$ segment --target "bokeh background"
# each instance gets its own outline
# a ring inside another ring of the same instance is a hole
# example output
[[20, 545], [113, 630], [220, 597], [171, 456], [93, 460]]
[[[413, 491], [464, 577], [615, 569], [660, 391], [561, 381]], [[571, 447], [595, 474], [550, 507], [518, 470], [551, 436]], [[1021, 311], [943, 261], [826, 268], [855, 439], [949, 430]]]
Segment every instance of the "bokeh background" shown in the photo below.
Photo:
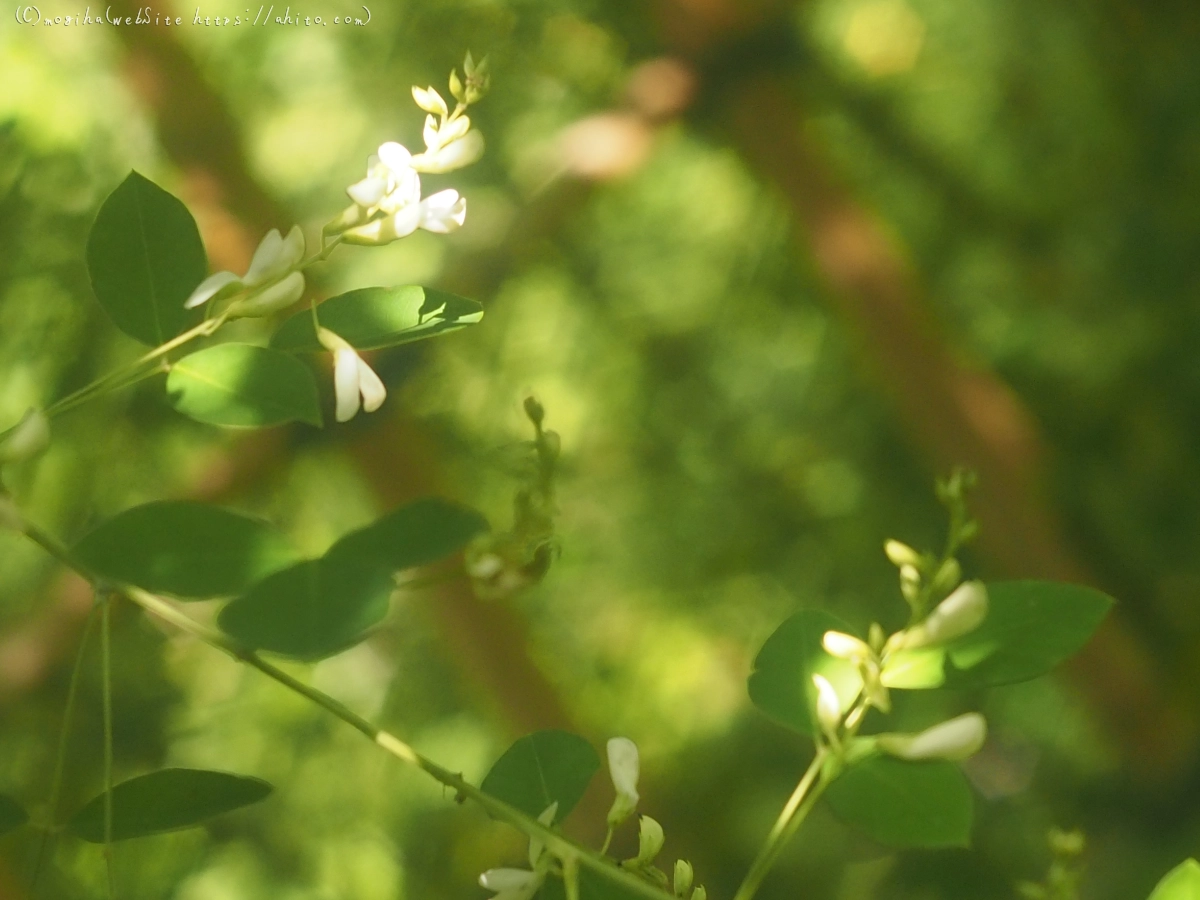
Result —
[[[1026, 0], [407, 0], [372, 7], [368, 26], [202, 27], [182, 5], [183, 26], [0, 26], [0, 427], [137, 353], [93, 301], [82, 257], [88, 228], [102, 199], [133, 167], [186, 200], [200, 224], [213, 268], [242, 271], [263, 232], [300, 222], [312, 241], [382, 140], [421, 145], [410, 84], [439, 86], [467, 49], [491, 56], [494, 90], [473, 114], [489, 145], [478, 166], [426, 182], [468, 196], [467, 226], [450, 238], [422, 233], [383, 249], [340, 248], [310, 282], [310, 297], [368, 284], [424, 283], [480, 299], [488, 313], [478, 327], [373, 357], [391, 392], [383, 410], [340, 427], [224, 433], [174, 414], [156, 381], [56, 419], [53, 449], [5, 476], [33, 519], [68, 540], [111, 513], [149, 499], [193, 496], [271, 517], [314, 554], [371, 517], [415, 497], [439, 493], [482, 509], [499, 532], [510, 527], [528, 393], [540, 398], [563, 444], [553, 565], [542, 582], [505, 600], [481, 601], [461, 576], [399, 592], [386, 627], [353, 651], [296, 672], [475, 780], [516, 736], [547, 726], [634, 738], [643, 750], [643, 809], [665, 824], [668, 855], [690, 857], [712, 898], [730, 895], [803, 767], [810, 747], [752, 710], [743, 688], [755, 651], [781, 619], [805, 604], [898, 627], [905, 613], [882, 540], [939, 547], [945, 526], [931, 483], [957, 463], [976, 468], [982, 538], [964, 560], [969, 576], [1062, 578], [1094, 585], [1120, 598], [1117, 610], [1086, 652], [1052, 677], [974, 697], [926, 695], [909, 706], [913, 715], [983, 708], [994, 738], [969, 768], [979, 802], [972, 850], [895, 853], [868, 843], [819, 810], [763, 888], [762, 898], [1010, 898], [1015, 881], [1044, 873], [1049, 826], [1083, 827], [1090, 843], [1085, 898], [1142, 898], [1163, 872], [1200, 848], [1200, 66], [1200, 7], [1186, 0], [1037, 3]], [[116, 615], [116, 763], [119, 778], [171, 763], [257, 774], [278, 786], [271, 800], [200, 829], [116, 846], [120, 897], [172, 900], [482, 898], [478, 872], [525, 858], [521, 839], [251, 671], [124, 608]], [[44, 814], [69, 675], [90, 602], [86, 589], [30, 544], [0, 534], [0, 788]], [[96, 647], [84, 655], [81, 707], [71, 726], [64, 809], [98, 792], [102, 756]], [[97, 848], [64, 839], [38, 893], [55, 899], [103, 896], [103, 866]], [[0, 898], [29, 898], [30, 831], [0, 840]], [[600, 776], [567, 830], [598, 844], [611, 789]], [[364, 15], [341, 0], [313, 0], [292, 15]], [[248, 15], [235, 3], [205, 0], [201, 15]], [[83, 15], [64, 1], [42, 15]]]

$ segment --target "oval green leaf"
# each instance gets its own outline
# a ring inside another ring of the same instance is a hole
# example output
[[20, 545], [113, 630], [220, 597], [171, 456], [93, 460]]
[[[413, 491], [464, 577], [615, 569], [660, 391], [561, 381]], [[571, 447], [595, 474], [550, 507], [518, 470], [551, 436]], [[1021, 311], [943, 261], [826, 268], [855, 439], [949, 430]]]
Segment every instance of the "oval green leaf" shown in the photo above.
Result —
[[219, 627], [247, 647], [268, 651], [303, 660], [316, 660], [341, 652], [361, 640], [367, 630], [386, 615], [393, 584], [389, 571], [332, 551], [321, 559], [305, 561], [271, 575], [225, 606], [218, 618]]
[[1194, 859], [1188, 859], [1169, 872], [1157, 885], [1148, 900], [1200, 900], [1200, 864]]
[[871, 757], [846, 770], [827, 789], [826, 798], [840, 819], [859, 828], [874, 840], [890, 846], [927, 848], [966, 847], [969, 843], [974, 797], [964, 776], [956, 764], [944, 761], [912, 762], [886, 757]]
[[946, 645], [945, 687], [970, 688], [1008, 684], [1027, 680], [1043, 675], [1081, 649], [1091, 637], [1113, 604], [1113, 599], [1097, 590], [1079, 585], [1040, 581], [1013, 581], [988, 584], [988, 616], [976, 630]]
[[[395, 346], [454, 331], [481, 320], [484, 308], [477, 302], [447, 292], [412, 285], [395, 287], [371, 287], [354, 290], [331, 298], [317, 308], [321, 326], [335, 332], [358, 350], [369, 350]], [[317, 339], [311, 312], [306, 310], [289, 318], [272, 337], [271, 346], [284, 351], [317, 351], [322, 349]]]
[[28, 820], [28, 815], [22, 806], [15, 800], [5, 795], [0, 795], [0, 836], [21, 826]]
[[90, 232], [86, 250], [87, 265], [94, 293], [104, 309], [120, 329], [145, 344], [159, 345], [201, 321], [202, 310], [184, 310], [184, 303], [192, 291], [207, 275], [206, 255], [195, 221], [182, 202], [134, 171], [104, 201]]
[[476, 535], [489, 529], [487, 521], [476, 511], [438, 498], [423, 498], [389, 513], [370, 525], [346, 535], [337, 542], [331, 551], [358, 558], [392, 572], [435, 562], [461, 549]]
[[[643, 900], [668, 896], [648, 882], [643, 882], [643, 890], [639, 892], [627, 885], [610, 878], [605, 877], [592, 869], [580, 866], [578, 873], [578, 900]], [[539, 895], [540, 900], [568, 900], [565, 884], [560, 876], [550, 872]], [[614, 864], [613, 869], [618, 870]]]
[[815, 735], [818, 730], [815, 718], [816, 690], [812, 682], [812, 674], [822, 674], [833, 685], [844, 707], [848, 708], [861, 688], [861, 679], [854, 665], [847, 661], [830, 656], [822, 647], [822, 636], [829, 630], [853, 633], [843, 621], [825, 611], [812, 609], [798, 612], [783, 622], [764, 644], [754, 662], [754, 670], [749, 678], [748, 689], [751, 700], [759, 709], [780, 723], [808, 735]]
[[601, 763], [596, 750], [582, 737], [562, 730], [544, 730], [519, 738], [496, 762], [481, 784], [482, 790], [535, 818], [554, 802], [559, 803], [554, 821], [561, 821], [576, 806]]
[[167, 393], [176, 410], [198, 421], [219, 426], [242, 427], [265, 427], [292, 421], [305, 422], [319, 427], [322, 423], [317, 387], [310, 370], [294, 356], [274, 350], [247, 344], [225, 343], [196, 352], [173, 364], [167, 380]]
[[[112, 840], [117, 841], [185, 829], [198, 825], [210, 818], [260, 801], [272, 792], [271, 785], [260, 779], [217, 771], [177, 768], [168, 768], [133, 778], [112, 787]], [[90, 801], [69, 820], [68, 829], [88, 842], [103, 843], [105, 838], [105, 793]]]
[[234, 595], [296, 559], [296, 554], [284, 537], [267, 523], [214, 506], [192, 501], [162, 501], [131, 508], [105, 522], [75, 544], [72, 555], [98, 576], [187, 600]]

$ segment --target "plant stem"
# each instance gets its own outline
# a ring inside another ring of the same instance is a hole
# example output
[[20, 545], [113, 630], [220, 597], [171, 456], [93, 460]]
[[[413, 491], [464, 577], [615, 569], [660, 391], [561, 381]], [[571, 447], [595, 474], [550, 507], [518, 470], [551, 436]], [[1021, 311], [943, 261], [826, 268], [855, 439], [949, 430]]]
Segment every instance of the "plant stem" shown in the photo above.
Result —
[[70, 723], [77, 697], [81, 669], [86, 647], [95, 619], [96, 608], [94, 605], [86, 620], [70, 678], [64, 714], [57, 749], [49, 802], [49, 822], [39, 838], [30, 884], [30, 895], [34, 896], [47, 849], [57, 820], [68, 742]]
[[308, 700], [357, 730], [388, 753], [426, 773], [461, 796], [472, 800], [494, 817], [510, 824], [530, 837], [539, 839], [550, 852], [561, 859], [574, 859], [578, 864], [648, 900], [673, 900], [673, 895], [621, 869], [601, 855], [586, 849], [506, 803], [486, 793], [457, 774], [444, 768], [420, 754], [399, 738], [377, 727], [334, 698], [301, 681], [263, 659], [254, 651], [244, 647], [228, 635], [195, 621], [167, 600], [133, 585], [115, 584], [98, 577], [73, 558], [68, 550], [52, 536], [26, 520], [23, 533], [45, 550], [89, 580], [111, 592], [121, 594], [145, 611], [243, 662]]
[[823, 745], [819, 745], [815, 756], [782, 810], [758, 855], [734, 896], [734, 900], [750, 900], [754, 895], [785, 845], [798, 829], [828, 783], [828, 779], [822, 778], [818, 781], [824, 769], [829, 750]]
[[112, 800], [113, 778], [113, 743], [111, 665], [111, 596], [104, 596], [101, 602], [102, 629], [101, 633], [102, 677], [102, 693], [104, 744], [104, 855], [106, 868], [109, 900], [114, 900], [116, 894], [112, 842], [113, 815]]

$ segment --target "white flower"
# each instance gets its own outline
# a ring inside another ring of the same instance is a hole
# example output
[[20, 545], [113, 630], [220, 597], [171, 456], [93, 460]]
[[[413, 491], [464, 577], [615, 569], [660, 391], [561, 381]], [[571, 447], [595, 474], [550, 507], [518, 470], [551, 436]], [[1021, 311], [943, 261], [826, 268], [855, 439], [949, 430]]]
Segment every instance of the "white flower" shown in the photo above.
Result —
[[922, 623], [894, 637], [897, 645], [893, 649], [912, 649], [946, 643], [973, 631], [985, 620], [988, 609], [988, 599], [985, 585], [977, 580], [963, 583], [936, 607]]
[[449, 115], [448, 107], [445, 101], [441, 96], [432, 86], [426, 89], [413, 85], [412, 90], [413, 98], [419, 107], [429, 113], [445, 117]]
[[837, 742], [837, 730], [841, 722], [842, 712], [840, 700], [833, 686], [826, 678], [819, 674], [812, 674], [812, 681], [817, 690], [817, 697], [816, 708], [818, 723], [831, 742]]
[[465, 222], [466, 200], [452, 188], [432, 195], [418, 203], [401, 206], [394, 213], [343, 231], [343, 239], [348, 243], [366, 245], [382, 245], [407, 236], [421, 228], [436, 233], [448, 233], [458, 229]]
[[352, 346], [339, 336], [325, 328], [318, 328], [318, 339], [324, 347], [334, 353], [335, 363], [334, 371], [336, 410], [336, 418], [338, 422], [348, 421], [358, 413], [360, 407], [369, 413], [379, 409], [386, 397], [386, 389], [379, 377], [361, 358]]
[[860, 639], [851, 635], [832, 630], [824, 633], [822, 643], [825, 650], [833, 656], [855, 662], [872, 658], [874, 655], [868, 645]]
[[412, 157], [411, 166], [419, 172], [432, 173], [446, 173], [469, 165], [481, 158], [484, 148], [484, 141], [480, 132], [470, 130], [470, 119], [466, 115], [444, 120], [439, 124], [436, 116], [430, 115], [426, 119], [423, 136], [427, 148], [424, 152]]
[[[531, 870], [511, 868], [501, 868], [489, 869], [480, 875], [478, 884], [487, 889], [496, 892], [493, 900], [529, 900], [541, 887], [549, 867], [549, 860], [543, 860], [544, 845], [539, 839], [531, 837], [529, 851]], [[558, 802], [555, 801], [538, 816], [538, 822], [549, 828], [558, 810]]]
[[636, 808], [639, 798], [637, 787], [640, 767], [638, 749], [630, 739], [622, 737], [614, 737], [607, 742], [607, 751], [610, 773], [617, 795], [608, 815], [608, 825], [613, 827], [626, 819]]
[[[303, 294], [304, 280], [302, 273], [294, 270], [304, 257], [305, 247], [303, 232], [298, 225], [292, 228], [285, 239], [276, 228], [269, 231], [257, 247], [246, 274], [240, 278], [229, 270], [214, 273], [197, 286], [185, 303], [185, 308], [195, 308], [217, 297], [222, 297], [244, 290], [254, 291], [240, 302], [235, 315], [265, 315], [291, 305]], [[288, 285], [285, 290], [271, 290], [280, 284]]]
[[882, 734], [877, 737], [877, 746], [889, 755], [908, 760], [923, 760], [940, 759], [954, 761], [961, 761], [975, 754], [984, 744], [987, 730], [985, 717], [978, 713], [968, 713], [934, 726], [917, 734]]
[[33, 457], [46, 448], [50, 440], [49, 420], [43, 411], [34, 408], [29, 408], [18, 424], [0, 437], [0, 464], [22, 461]]

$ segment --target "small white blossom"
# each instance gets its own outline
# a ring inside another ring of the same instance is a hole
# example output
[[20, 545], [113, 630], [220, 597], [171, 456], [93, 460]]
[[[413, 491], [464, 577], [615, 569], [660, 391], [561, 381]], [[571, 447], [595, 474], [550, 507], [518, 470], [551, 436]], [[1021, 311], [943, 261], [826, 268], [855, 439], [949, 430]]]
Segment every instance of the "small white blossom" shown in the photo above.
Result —
[[[534, 896], [543, 884], [549, 867], [549, 858], [544, 859], [544, 845], [538, 838], [531, 838], [529, 848], [530, 870], [511, 868], [501, 868], [489, 869], [479, 876], [479, 885], [496, 893], [493, 900], [528, 900]], [[558, 810], [558, 802], [554, 801], [538, 817], [538, 822], [549, 828]]]
[[325, 328], [319, 328], [318, 339], [324, 347], [334, 353], [334, 372], [336, 411], [337, 422], [350, 421], [358, 412], [360, 407], [369, 413], [379, 409], [386, 397], [386, 389], [379, 377], [344, 339]]
[[[305, 246], [303, 233], [298, 225], [293, 227], [284, 238], [277, 229], [270, 230], [257, 247], [246, 274], [240, 277], [229, 271], [217, 272], [202, 281], [185, 302], [185, 308], [195, 308], [215, 298], [225, 297], [243, 290], [254, 291], [240, 301], [233, 315], [248, 316], [269, 314], [292, 304], [303, 294], [305, 277], [295, 268], [304, 258]], [[276, 290], [279, 284], [286, 284], [286, 289]]]
[[411, 164], [416, 171], [428, 173], [446, 173], [469, 165], [481, 158], [484, 148], [484, 142], [480, 132], [470, 130], [470, 118], [464, 115], [449, 119], [443, 118], [441, 122], [434, 115], [428, 115], [422, 135], [427, 148], [424, 152], [412, 157]]
[[613, 827], [626, 819], [636, 808], [639, 798], [637, 787], [640, 770], [639, 754], [636, 746], [630, 739], [623, 737], [614, 737], [607, 742], [607, 754], [611, 778], [617, 795], [608, 815], [608, 824]]
[[817, 690], [817, 696], [816, 709], [818, 722], [826, 736], [832, 741], [837, 741], [837, 730], [841, 722], [842, 712], [841, 703], [836, 691], [830, 682], [823, 676], [819, 674], [812, 674], [812, 681]]
[[873, 657], [872, 649], [860, 639], [854, 636], [833, 630], [824, 633], [822, 643], [826, 652], [833, 656], [855, 662]]
[[879, 748], [890, 755], [907, 760], [927, 760], [938, 759], [954, 761], [961, 761], [975, 754], [984, 745], [987, 730], [985, 717], [978, 713], [968, 713], [934, 726], [917, 734], [880, 734], [876, 740]]
[[985, 620], [988, 609], [988, 599], [985, 585], [977, 580], [963, 583], [936, 607], [922, 623], [894, 637], [896, 644], [892, 649], [912, 649], [946, 643], [973, 631]]

